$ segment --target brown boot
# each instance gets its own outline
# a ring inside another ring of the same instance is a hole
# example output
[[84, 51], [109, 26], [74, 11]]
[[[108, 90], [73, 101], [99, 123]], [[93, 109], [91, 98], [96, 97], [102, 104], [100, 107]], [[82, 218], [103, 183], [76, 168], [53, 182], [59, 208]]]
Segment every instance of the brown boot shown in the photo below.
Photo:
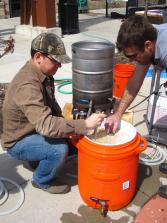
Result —
[[52, 182], [47, 188], [42, 188], [36, 184], [37, 183], [32, 182], [32, 186], [36, 188], [40, 189], [52, 194], [64, 194], [69, 192], [70, 190], [70, 186], [66, 184], [61, 182], [55, 181], [56, 182]]

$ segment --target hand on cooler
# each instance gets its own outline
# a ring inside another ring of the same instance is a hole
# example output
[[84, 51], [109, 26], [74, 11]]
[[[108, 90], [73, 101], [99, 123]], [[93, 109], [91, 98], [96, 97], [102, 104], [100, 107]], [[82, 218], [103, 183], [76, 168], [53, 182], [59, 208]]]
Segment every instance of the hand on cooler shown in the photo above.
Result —
[[102, 122], [106, 116], [104, 112], [99, 112], [101, 113], [94, 113], [85, 120], [86, 124], [86, 128], [89, 129], [95, 128], [99, 126], [99, 124], [100, 126]]
[[108, 134], [109, 133], [116, 133], [116, 132], [119, 128], [121, 120], [121, 116], [116, 113], [112, 115], [111, 115], [108, 117], [107, 118], [105, 122], [105, 128]]

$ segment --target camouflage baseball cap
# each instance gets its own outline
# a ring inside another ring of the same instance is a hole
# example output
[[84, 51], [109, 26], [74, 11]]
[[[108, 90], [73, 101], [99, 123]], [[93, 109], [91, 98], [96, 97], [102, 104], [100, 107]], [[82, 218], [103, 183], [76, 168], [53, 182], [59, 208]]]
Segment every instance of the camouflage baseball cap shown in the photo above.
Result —
[[66, 54], [66, 51], [63, 42], [60, 37], [53, 33], [40, 33], [36, 38], [32, 40], [31, 48], [42, 53], [49, 55], [54, 59], [60, 63], [67, 63], [71, 62], [71, 58]]

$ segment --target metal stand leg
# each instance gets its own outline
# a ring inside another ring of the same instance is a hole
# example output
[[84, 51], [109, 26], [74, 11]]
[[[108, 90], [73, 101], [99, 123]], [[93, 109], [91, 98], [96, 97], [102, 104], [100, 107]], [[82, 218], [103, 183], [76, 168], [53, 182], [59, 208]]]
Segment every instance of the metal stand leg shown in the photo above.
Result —
[[[151, 114], [150, 120], [148, 124], [149, 134], [150, 135], [146, 136], [147, 140], [153, 142], [159, 143], [165, 145], [167, 145], [167, 143], [164, 137], [160, 137], [158, 130], [158, 129], [160, 130], [161, 129], [162, 131], [162, 127], [158, 126], [154, 124], [154, 120], [155, 112], [159, 95], [160, 79], [160, 75], [161, 71], [159, 70], [155, 70], [153, 75], [151, 84], [150, 95], [153, 91], [155, 92], [153, 102]], [[147, 116], [148, 114], [148, 108], [147, 110]]]
[[[156, 106], [158, 98], [159, 87], [160, 83], [160, 72], [158, 69], [155, 73], [154, 77], [153, 75], [152, 85], [152, 86], [151, 86], [153, 90], [153, 87], [154, 83], [153, 82], [155, 82], [155, 93], [153, 102], [151, 115], [150, 119], [149, 128], [149, 133], [151, 136], [154, 125], [153, 122], [154, 124], [154, 118]], [[155, 80], [155, 75], [156, 77], [156, 83]]]
[[106, 1], [106, 18], [108, 18], [108, 4], [107, 0]]
[[155, 81], [156, 74], [156, 70], [154, 68], [153, 72], [152, 79], [151, 83], [150, 94], [153, 92]]

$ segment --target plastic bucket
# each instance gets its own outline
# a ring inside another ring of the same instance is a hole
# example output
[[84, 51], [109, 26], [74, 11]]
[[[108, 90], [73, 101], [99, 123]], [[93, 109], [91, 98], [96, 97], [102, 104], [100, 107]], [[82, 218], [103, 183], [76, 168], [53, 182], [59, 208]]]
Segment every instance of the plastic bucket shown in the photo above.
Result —
[[124, 144], [118, 145], [106, 145], [98, 144], [91, 140], [86, 136], [84, 136], [78, 139], [73, 138], [73, 143], [78, 149], [78, 183], [80, 194], [83, 200], [90, 206], [94, 208], [101, 208], [101, 203], [104, 203], [108, 210], [116, 210], [120, 209], [128, 204], [132, 199], [135, 193], [136, 183], [138, 168], [139, 153], [144, 150], [147, 146], [147, 141], [137, 133], [132, 140]]
[[125, 89], [127, 83], [129, 79], [132, 75], [135, 69], [135, 65], [131, 64], [115, 64], [114, 67], [114, 80], [113, 95], [116, 97], [121, 98]]

